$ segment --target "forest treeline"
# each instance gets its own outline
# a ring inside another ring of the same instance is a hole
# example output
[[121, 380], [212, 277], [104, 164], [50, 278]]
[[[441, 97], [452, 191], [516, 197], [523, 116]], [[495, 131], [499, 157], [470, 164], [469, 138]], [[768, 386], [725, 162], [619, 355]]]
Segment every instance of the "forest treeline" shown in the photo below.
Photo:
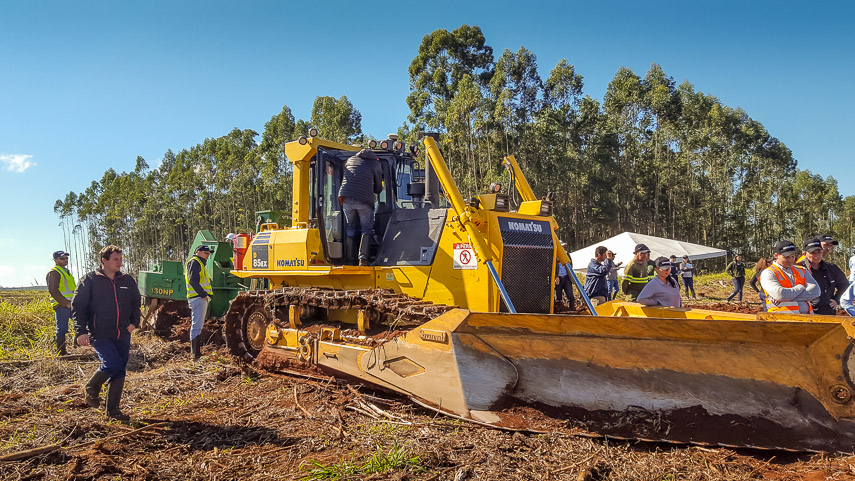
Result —
[[[464, 196], [480, 193], [493, 181], [509, 182], [501, 158], [514, 153], [537, 195], [553, 192], [560, 237], [573, 249], [628, 231], [673, 238], [740, 252], [750, 258], [767, 255], [772, 244], [783, 237], [800, 243], [805, 236], [831, 232], [848, 247], [854, 242], [855, 196], [841, 197], [836, 181], [798, 168], [791, 151], [742, 109], [730, 107], [686, 81], [678, 84], [655, 62], [642, 76], [628, 68], [618, 69], [601, 102], [584, 93], [583, 78], [567, 60], [560, 60], [545, 77], [540, 74], [535, 53], [524, 48], [495, 54], [478, 26], [462, 26], [453, 31], [437, 30], [424, 37], [409, 68], [408, 119], [387, 119], [411, 145], [419, 131], [440, 131], [440, 146]], [[291, 169], [282, 146], [316, 126], [324, 139], [360, 144], [372, 137], [361, 130], [361, 113], [347, 98], [316, 97], [309, 119], [296, 119], [287, 105], [267, 122], [262, 133], [238, 129], [176, 152], [169, 149], [155, 169], [139, 156], [132, 171], [118, 172], [111, 168], [81, 193], [70, 192], [54, 204], [70, 247], [92, 262], [99, 247], [112, 242], [126, 249], [126, 268], [133, 273], [159, 259], [183, 259], [197, 229], [209, 229], [220, 238], [229, 232], [254, 229], [256, 210], [291, 210]]]

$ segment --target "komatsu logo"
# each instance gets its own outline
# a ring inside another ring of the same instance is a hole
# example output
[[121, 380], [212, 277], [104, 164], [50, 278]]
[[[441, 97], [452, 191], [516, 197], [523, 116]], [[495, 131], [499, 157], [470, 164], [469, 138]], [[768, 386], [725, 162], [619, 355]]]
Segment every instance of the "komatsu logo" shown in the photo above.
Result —
[[301, 266], [305, 266], [305, 259], [286, 259], [284, 260], [276, 260], [277, 267], [284, 267]]
[[538, 223], [532, 222], [527, 223], [521, 222], [508, 221], [508, 229], [510, 230], [522, 232], [531, 232], [542, 233], [543, 229], [542, 225]]

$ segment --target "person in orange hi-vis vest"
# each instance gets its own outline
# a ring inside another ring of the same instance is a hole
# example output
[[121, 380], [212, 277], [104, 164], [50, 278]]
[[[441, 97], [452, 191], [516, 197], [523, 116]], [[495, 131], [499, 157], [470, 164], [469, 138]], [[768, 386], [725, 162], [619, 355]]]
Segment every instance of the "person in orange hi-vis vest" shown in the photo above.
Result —
[[773, 249], [774, 261], [760, 276], [760, 283], [765, 295], [767, 312], [788, 312], [807, 314], [812, 313], [811, 301], [818, 298], [821, 293], [820, 288], [808, 269], [795, 264], [797, 249], [795, 245], [790, 241], [783, 240], [776, 243]]

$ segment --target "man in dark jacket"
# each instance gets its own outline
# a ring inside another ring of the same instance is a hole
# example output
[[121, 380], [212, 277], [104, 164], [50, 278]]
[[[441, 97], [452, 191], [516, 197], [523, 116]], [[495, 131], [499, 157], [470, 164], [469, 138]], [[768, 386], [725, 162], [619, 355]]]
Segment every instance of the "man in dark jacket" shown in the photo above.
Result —
[[737, 254], [732, 262], [727, 265], [726, 271], [732, 278], [734, 289], [732, 293], [728, 297], [726, 301], [729, 303], [733, 298], [738, 296], [737, 301], [742, 302], [742, 293], [745, 282], [745, 267], [742, 261], [742, 256]]
[[671, 264], [670, 272], [670, 276], [675, 282], [679, 287], [679, 276], [680, 278], [679, 266], [676, 255], [670, 255], [669, 261]]
[[109, 418], [126, 421], [130, 418], [119, 409], [129, 355], [131, 334], [140, 324], [141, 310], [141, 297], [134, 278], [120, 272], [122, 261], [122, 251], [118, 246], [110, 245], [100, 251], [101, 268], [86, 275], [76, 290], [72, 303], [72, 316], [79, 346], [92, 345], [102, 364], [95, 372], [85, 387], [85, 401], [91, 407], [100, 407], [100, 392], [104, 383], [109, 381], [106, 404], [106, 413]]
[[382, 193], [383, 185], [380, 164], [375, 154], [370, 149], [363, 149], [347, 160], [343, 174], [343, 181], [339, 191], [339, 200], [342, 206], [346, 222], [345, 258], [351, 261], [355, 240], [357, 225], [360, 225], [361, 239], [359, 247], [359, 265], [368, 265], [368, 258], [371, 240], [374, 234], [374, 218], [375, 194]]
[[594, 306], [605, 303], [609, 297], [607, 279], [609, 272], [616, 266], [611, 259], [607, 257], [608, 249], [604, 246], [598, 246], [595, 250], [595, 258], [591, 259], [586, 272], [585, 291]]
[[840, 297], [848, 289], [848, 280], [845, 274], [835, 265], [823, 259], [825, 252], [821, 240], [817, 238], [805, 240], [803, 245], [804, 259], [800, 264], [809, 269], [811, 274], [819, 286], [821, 293], [819, 298], [811, 302], [814, 314], [834, 315], [839, 306]]

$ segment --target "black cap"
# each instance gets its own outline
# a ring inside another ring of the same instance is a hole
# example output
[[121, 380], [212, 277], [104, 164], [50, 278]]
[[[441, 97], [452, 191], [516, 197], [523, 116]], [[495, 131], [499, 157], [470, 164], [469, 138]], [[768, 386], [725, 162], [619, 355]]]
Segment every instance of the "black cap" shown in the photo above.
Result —
[[69, 255], [70, 254], [62, 250], [58, 250], [60, 251], [55, 251], [53, 254], [53, 259], [57, 259], [61, 257], [68, 257]]
[[634, 253], [645, 252], [649, 253], [650, 249], [644, 244], [641, 243], [636, 245], [634, 249]]
[[829, 234], [824, 234], [819, 237], [819, 241], [825, 243], [830, 243], [834, 245], [839, 245], [839, 242], [833, 238], [833, 236]]
[[802, 250], [809, 253], [818, 250], [822, 250], [821, 240], [817, 238], [809, 238], [804, 241], [803, 245]]
[[659, 269], [664, 269], [672, 267], [672, 264], [668, 258], [661, 256], [654, 261], [654, 267], [655, 267]]
[[773, 254], [781, 254], [789, 256], [797, 251], [796, 247], [791, 241], [783, 240], [775, 244], [773, 248]]
[[669, 259], [676, 259], [676, 255], [671, 255]]
[[197, 247], [195, 252], [210, 252], [211, 250], [209, 246], [205, 245], [200, 245], [202, 246]]

